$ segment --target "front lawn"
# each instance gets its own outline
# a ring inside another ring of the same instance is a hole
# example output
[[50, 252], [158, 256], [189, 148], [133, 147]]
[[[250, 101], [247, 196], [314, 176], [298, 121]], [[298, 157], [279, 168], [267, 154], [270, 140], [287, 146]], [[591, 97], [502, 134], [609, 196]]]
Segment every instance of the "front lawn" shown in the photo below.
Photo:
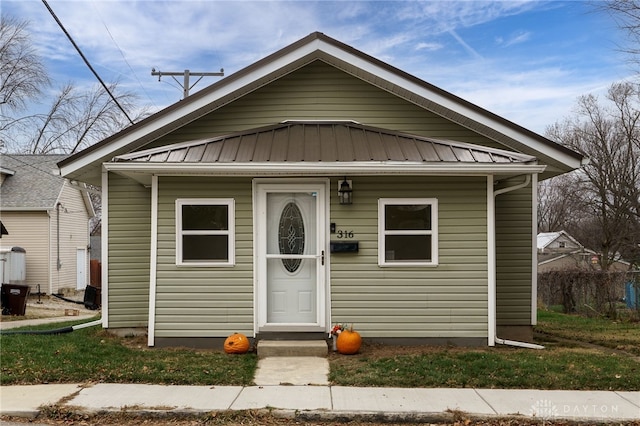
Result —
[[543, 350], [537, 350], [499, 346], [492, 348], [432, 348], [428, 347], [406, 348], [401, 354], [391, 355], [385, 350], [383, 355], [378, 355], [375, 346], [365, 345], [360, 354], [352, 356], [332, 355], [330, 359], [331, 367], [330, 379], [334, 384], [346, 386], [421, 387], [481, 388], [612, 390], [640, 390], [640, 363], [625, 357], [600, 352], [596, 350], [552, 345]]
[[[220, 351], [206, 350], [149, 348], [138, 338], [119, 338], [107, 333], [99, 327], [91, 327], [60, 335], [4, 335], [0, 337], [0, 385], [52, 383], [74, 383], [97, 382], [202, 385], [247, 385], [252, 383], [257, 361], [256, 355], [250, 354], [239, 356], [226, 354]], [[41, 329], [59, 328], [77, 323], [76, 322], [37, 327]]]
[[[503, 346], [475, 348], [436, 347], [432, 346], [400, 347], [370, 344], [367, 339], [358, 355], [329, 354], [330, 380], [333, 384], [347, 386], [524, 388], [640, 391], [640, 361], [622, 352], [583, 347], [552, 338], [558, 336], [594, 342], [604, 342], [615, 348], [623, 347], [629, 352], [637, 353], [640, 340], [638, 324], [613, 323], [604, 319], [588, 319], [560, 314], [541, 312], [539, 329], [547, 340], [540, 343], [546, 346], [544, 351]], [[228, 355], [221, 351], [209, 350], [147, 348], [145, 339], [114, 337], [97, 326], [59, 335], [4, 335], [0, 337], [0, 385], [51, 383], [84, 383], [91, 382], [213, 385], [252, 385], [257, 363], [256, 354]], [[40, 328], [60, 328], [70, 324], [46, 325]]]
[[593, 318], [576, 315], [571, 315], [541, 310], [538, 313], [538, 323], [537, 330], [548, 335], [600, 345], [610, 348], [627, 352], [640, 356], [640, 322], [620, 320], [615, 321], [605, 318]]
[[[337, 384], [348, 386], [427, 387], [529, 388], [548, 389], [611, 390], [640, 390], [640, 361], [624, 353], [640, 355], [640, 324], [632, 322], [616, 322], [603, 318], [589, 318], [539, 310], [539, 322], [536, 329], [545, 341], [537, 342], [546, 346], [543, 350], [524, 349], [498, 345], [493, 348], [437, 348], [426, 346], [410, 348], [396, 348], [396, 353], [375, 345], [365, 345], [360, 354], [350, 357], [336, 355], [331, 357], [331, 381]], [[558, 340], [556, 337], [601, 345], [618, 351], [609, 351]]]

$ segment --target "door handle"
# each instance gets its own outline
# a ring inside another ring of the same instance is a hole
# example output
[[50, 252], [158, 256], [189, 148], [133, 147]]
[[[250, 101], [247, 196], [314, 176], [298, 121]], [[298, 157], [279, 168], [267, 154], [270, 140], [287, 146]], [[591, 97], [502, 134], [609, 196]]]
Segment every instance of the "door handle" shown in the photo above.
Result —
[[325, 262], [325, 252], [323, 249], [321, 252], [321, 265], [324, 266]]

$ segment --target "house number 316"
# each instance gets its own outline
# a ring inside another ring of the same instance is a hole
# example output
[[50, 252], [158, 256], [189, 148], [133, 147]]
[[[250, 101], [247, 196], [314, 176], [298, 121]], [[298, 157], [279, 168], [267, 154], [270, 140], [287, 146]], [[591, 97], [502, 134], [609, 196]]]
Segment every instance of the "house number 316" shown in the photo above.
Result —
[[354, 233], [355, 232], [351, 231], [338, 230], [336, 234], [337, 234], [337, 238], [340, 239], [352, 238], [354, 237]]

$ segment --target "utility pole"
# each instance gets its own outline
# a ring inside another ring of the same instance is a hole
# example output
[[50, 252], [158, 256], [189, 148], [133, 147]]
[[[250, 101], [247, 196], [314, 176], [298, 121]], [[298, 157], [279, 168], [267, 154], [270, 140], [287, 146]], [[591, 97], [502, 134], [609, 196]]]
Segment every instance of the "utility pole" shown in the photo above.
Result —
[[[191, 72], [187, 69], [182, 72], [162, 72], [153, 68], [151, 74], [153, 76], [158, 76], [158, 81], [160, 81], [162, 76], [171, 76], [183, 89], [183, 99], [189, 96], [189, 90], [193, 87], [205, 76], [224, 76], [224, 70], [222, 69], [218, 72]], [[191, 86], [189, 80], [190, 76], [200, 76]], [[177, 80], [175, 76], [183, 76], [184, 78], [183, 83]]]

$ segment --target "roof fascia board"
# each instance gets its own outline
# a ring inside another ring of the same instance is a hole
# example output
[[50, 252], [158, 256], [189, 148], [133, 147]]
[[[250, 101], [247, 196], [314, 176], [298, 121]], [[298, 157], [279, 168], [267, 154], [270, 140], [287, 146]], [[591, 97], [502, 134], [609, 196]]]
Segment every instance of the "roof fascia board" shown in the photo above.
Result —
[[565, 254], [552, 258], [539, 262], [538, 261], [538, 265], [543, 265], [554, 262], [560, 260], [569, 256], [569, 254]]
[[46, 212], [54, 210], [52, 209], [54, 208], [46, 207], [2, 207], [1, 206], [0, 211], [5, 212], [41, 212], [39, 211]]
[[530, 174], [542, 173], [545, 169], [546, 165], [524, 164], [454, 164], [433, 164], [398, 162], [376, 162], [358, 163], [354, 162], [316, 163], [239, 163], [105, 163], [104, 166], [107, 171], [165, 175], [167, 174], [176, 175], [193, 174], [234, 176], [262, 174], [319, 174], [335, 176], [341, 176], [345, 174], [357, 175], [378, 174], [409, 175], [474, 175], [478, 176], [495, 175]]
[[573, 237], [563, 230], [562, 230], [558, 232], [560, 235], [554, 241], [561, 237], [562, 236], [566, 237], [569, 240], [580, 247], [584, 247], [583, 244], [582, 244]]
[[71, 182], [65, 178], [65, 186], [75, 191], [78, 191], [82, 199], [84, 205], [90, 218], [92, 218], [96, 216], [94, 207], [87, 190], [87, 185], [84, 183], [80, 183], [79, 185], [75, 185]]

